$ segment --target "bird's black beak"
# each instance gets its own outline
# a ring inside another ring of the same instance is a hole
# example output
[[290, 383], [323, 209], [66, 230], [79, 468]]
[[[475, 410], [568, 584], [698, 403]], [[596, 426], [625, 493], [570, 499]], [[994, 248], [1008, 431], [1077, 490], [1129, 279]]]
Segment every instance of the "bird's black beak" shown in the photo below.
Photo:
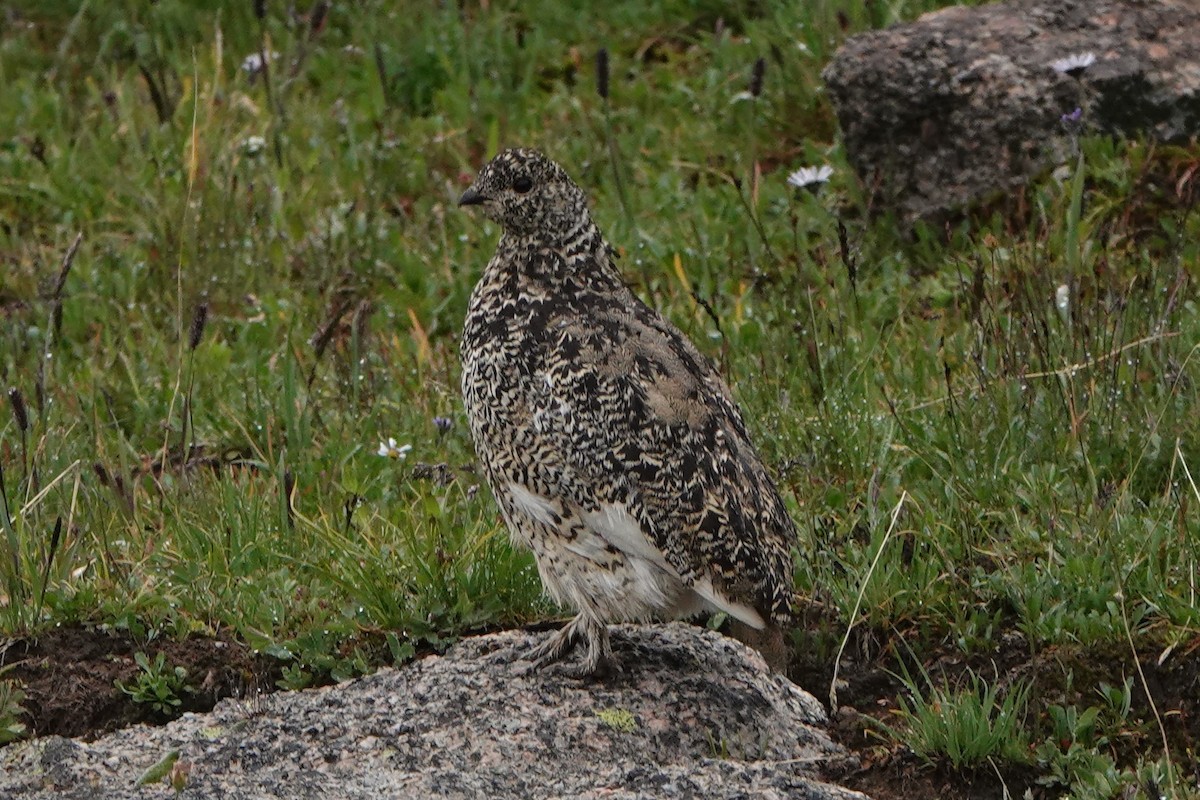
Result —
[[461, 207], [471, 205], [479, 205], [485, 202], [487, 198], [482, 194], [472, 187], [467, 190], [459, 199], [457, 205]]

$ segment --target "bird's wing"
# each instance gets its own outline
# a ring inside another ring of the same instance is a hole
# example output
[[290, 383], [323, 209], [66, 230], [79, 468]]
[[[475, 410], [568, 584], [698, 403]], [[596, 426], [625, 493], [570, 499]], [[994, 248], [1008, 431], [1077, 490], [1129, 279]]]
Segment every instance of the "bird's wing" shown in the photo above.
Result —
[[[580, 507], [594, 516], [589, 525], [624, 549], [650, 546], [698, 593], [741, 619], [746, 602], [776, 620], [786, 620], [792, 597], [791, 549], [796, 539], [795, 527], [774, 485], [748, 437], [741, 414], [718, 373], [681, 332], [626, 290], [615, 295], [585, 295], [547, 323], [536, 368], [542, 374], [533, 415], [565, 461], [560, 496], [578, 498]], [[759, 628], [763, 620], [750, 618], [742, 620]]]

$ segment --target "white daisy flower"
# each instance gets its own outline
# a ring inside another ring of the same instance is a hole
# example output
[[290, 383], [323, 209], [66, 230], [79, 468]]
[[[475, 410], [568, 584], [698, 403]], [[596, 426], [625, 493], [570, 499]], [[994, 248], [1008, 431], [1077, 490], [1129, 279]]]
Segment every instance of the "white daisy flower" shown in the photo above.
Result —
[[399, 445], [394, 438], [389, 437], [386, 442], [380, 441], [377, 453], [378, 456], [399, 460], [405, 458], [407, 454], [412, 448], [411, 444]]
[[260, 136], [248, 136], [241, 144], [242, 149], [245, 154], [249, 156], [256, 156], [262, 153], [266, 147], [266, 141], [264, 137]]
[[[255, 75], [262, 71], [264, 64], [263, 52], [253, 52], [244, 58], [241, 64], [241, 69], [251, 76]], [[276, 59], [279, 54], [273, 51], [266, 51], [266, 57], [267, 61], [272, 61]]]
[[805, 167], [788, 174], [787, 183], [797, 188], [816, 188], [827, 182], [833, 173], [833, 168], [825, 164], [817, 167]]
[[1068, 284], [1062, 284], [1057, 287], [1055, 295], [1055, 303], [1059, 311], [1064, 317], [1068, 314], [1070, 301], [1070, 290]]
[[1096, 56], [1093, 52], [1074, 53], [1066, 57], [1052, 62], [1049, 66], [1057, 72], [1077, 78], [1088, 68], [1096, 62]]

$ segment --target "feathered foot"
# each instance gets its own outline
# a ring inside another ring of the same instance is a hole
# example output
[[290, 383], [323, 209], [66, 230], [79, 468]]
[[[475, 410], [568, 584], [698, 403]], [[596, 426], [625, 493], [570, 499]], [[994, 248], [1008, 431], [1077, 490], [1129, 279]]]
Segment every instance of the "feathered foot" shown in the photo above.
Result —
[[562, 672], [572, 677], [585, 678], [611, 673], [616, 668], [612, 658], [607, 625], [594, 618], [585, 612], [581, 612], [572, 621], [555, 633], [545, 642], [534, 649], [530, 656], [535, 669], [543, 669], [563, 658], [582, 642], [586, 647], [586, 654], [580, 663], [564, 667]]

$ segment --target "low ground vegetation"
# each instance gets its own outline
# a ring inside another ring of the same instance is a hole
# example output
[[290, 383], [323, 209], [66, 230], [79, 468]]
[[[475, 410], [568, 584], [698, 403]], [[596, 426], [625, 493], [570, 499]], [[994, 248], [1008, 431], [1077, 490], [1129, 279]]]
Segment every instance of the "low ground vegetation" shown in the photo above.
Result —
[[[684, 328], [722, 367], [803, 531], [795, 579], [801, 599], [794, 678], [824, 700], [835, 686], [838, 737], [861, 754], [863, 770], [841, 778], [879, 796], [1196, 797], [1200, 702], [1198, 571], [1200, 438], [1197, 178], [1200, 150], [1082, 135], [1077, 158], [1020, 192], [938, 226], [902, 223], [881, 210], [847, 167], [818, 73], [845, 35], [924, 12], [940, 3], [617, 3], [583, 16], [556, 2], [436, 4], [122, 3], [27, 3], [8, 8], [0, 39], [0, 373], [10, 412], [0, 422], [0, 630], [9, 642], [0, 681], [0, 741], [55, 730], [55, 698], [108, 695], [85, 734], [133, 718], [159, 718], [227, 696], [339, 679], [441, 648], [463, 634], [554, 618], [528, 556], [512, 550], [474, 461], [458, 398], [456, 330], [497, 231], [456, 211], [453, 201], [485, 158], [503, 144], [538, 145], [574, 172], [635, 289]], [[786, 183], [790, 170], [829, 164], [829, 182], [800, 190]], [[95, 655], [71, 693], [56, 668]]]

